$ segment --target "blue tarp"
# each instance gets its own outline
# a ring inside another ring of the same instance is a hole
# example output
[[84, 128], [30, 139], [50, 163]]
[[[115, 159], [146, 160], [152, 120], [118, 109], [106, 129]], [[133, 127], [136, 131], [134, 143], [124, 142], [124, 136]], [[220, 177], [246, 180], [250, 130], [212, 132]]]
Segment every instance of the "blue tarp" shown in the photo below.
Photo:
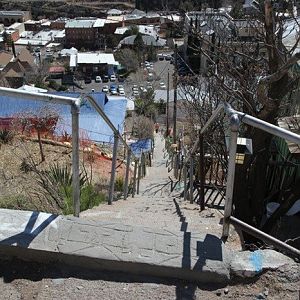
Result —
[[[16, 98], [4, 96], [0, 95], [0, 117], [11, 117], [16, 115], [19, 113], [33, 111], [46, 105], [54, 108], [59, 113], [60, 117], [56, 127], [56, 133], [61, 134], [65, 132], [71, 135], [71, 114], [70, 107], [66, 105], [56, 104], [50, 104], [33, 100], [23, 100]], [[100, 116], [89, 103], [85, 101], [80, 109], [79, 125], [81, 138], [87, 138], [94, 141], [103, 142], [113, 142], [113, 133], [112, 131]], [[123, 132], [124, 122], [126, 114], [127, 99], [114, 100], [104, 103], [107, 100], [104, 93], [99, 93], [95, 92], [90, 94], [104, 110], [104, 111], [116, 128], [118, 128], [121, 133]], [[78, 93], [54, 93], [57, 95], [72, 97], [76, 98], [81, 95]]]
[[130, 145], [131, 150], [135, 157], [140, 157], [142, 153], [146, 153], [151, 151], [152, 149], [152, 140], [150, 139], [142, 139], [135, 142]]

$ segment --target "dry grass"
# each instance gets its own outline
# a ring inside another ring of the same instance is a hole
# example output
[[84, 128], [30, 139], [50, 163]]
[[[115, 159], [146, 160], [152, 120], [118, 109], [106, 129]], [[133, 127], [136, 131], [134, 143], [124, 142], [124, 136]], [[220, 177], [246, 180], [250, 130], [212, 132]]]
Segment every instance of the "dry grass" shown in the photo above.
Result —
[[[15, 138], [12, 143], [2, 145], [0, 152], [0, 207], [5, 208], [17, 209], [34, 210], [56, 213], [61, 213], [59, 207], [42, 192], [37, 183], [37, 176], [36, 172], [31, 170], [34, 165], [38, 171], [49, 169], [50, 165], [57, 163], [60, 165], [66, 165], [71, 167], [72, 157], [72, 148], [58, 145], [43, 144], [44, 153], [46, 158], [45, 162], [41, 162], [38, 142], [19, 138]], [[100, 154], [94, 155], [92, 160], [88, 158], [87, 154], [81, 152], [80, 158], [81, 164], [81, 170], [86, 173], [93, 185], [97, 185], [97, 190], [104, 193], [107, 193], [111, 167], [111, 160], [103, 157]], [[122, 162], [118, 162], [117, 177], [122, 177], [124, 174], [124, 166]]]

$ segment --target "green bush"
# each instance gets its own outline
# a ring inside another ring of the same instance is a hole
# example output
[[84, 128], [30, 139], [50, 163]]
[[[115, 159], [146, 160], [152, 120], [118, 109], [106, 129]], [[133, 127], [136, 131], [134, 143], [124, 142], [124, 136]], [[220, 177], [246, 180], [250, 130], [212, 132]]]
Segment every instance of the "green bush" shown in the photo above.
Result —
[[0, 144], [6, 144], [10, 143], [13, 139], [14, 137], [14, 133], [12, 131], [5, 129], [1, 129], [0, 132]]
[[[80, 211], [84, 211], [98, 205], [106, 200], [106, 198], [105, 194], [98, 192], [93, 185], [89, 184], [87, 184], [81, 188], [80, 197]], [[64, 205], [63, 214], [67, 214], [66, 215], [75, 213], [74, 212], [73, 207], [72, 192], [72, 188], [70, 185], [68, 188], [61, 192], [65, 192], [64, 199]]]
[[24, 173], [29, 173], [27, 172], [33, 171], [33, 168], [31, 164], [27, 162], [29, 161], [26, 160], [26, 158], [23, 158], [20, 166], [20, 170]]
[[117, 177], [115, 181], [115, 191], [121, 192], [122, 190], [123, 192], [124, 185], [124, 181], [123, 177]]
[[11, 209], [29, 209], [28, 206], [28, 202], [24, 195], [13, 195], [11, 196], [4, 196], [0, 198], [0, 208]]

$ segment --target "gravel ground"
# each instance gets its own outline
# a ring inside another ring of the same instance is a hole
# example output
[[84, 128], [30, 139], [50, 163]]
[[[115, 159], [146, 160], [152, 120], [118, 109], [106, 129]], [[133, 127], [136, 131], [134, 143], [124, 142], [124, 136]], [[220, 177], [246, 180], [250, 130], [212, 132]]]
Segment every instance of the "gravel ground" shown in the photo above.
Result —
[[162, 281], [156, 278], [146, 277], [138, 277], [120, 273], [93, 272], [85, 270], [73, 269], [61, 265], [51, 266], [28, 263], [15, 260], [13, 261], [0, 261], [0, 275], [1, 273], [0, 286], [1, 291], [0, 299], [22, 300], [37, 299], [49, 300], [54, 299], [95, 299], [126, 300], [137, 299], [186, 300], [195, 299], [199, 300], [206, 299], [240, 299], [244, 300], [267, 299], [275, 299], [297, 300], [299, 295], [300, 277], [300, 270], [287, 270], [283, 269], [265, 274], [258, 279], [252, 279], [245, 282], [234, 281], [230, 286], [202, 285], [188, 284], [182, 281], [166, 280]]

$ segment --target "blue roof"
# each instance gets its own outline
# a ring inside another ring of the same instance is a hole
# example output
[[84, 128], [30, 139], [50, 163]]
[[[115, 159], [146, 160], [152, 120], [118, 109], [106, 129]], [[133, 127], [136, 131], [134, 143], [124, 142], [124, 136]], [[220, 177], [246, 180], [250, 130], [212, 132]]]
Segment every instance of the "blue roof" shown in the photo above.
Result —
[[[50, 104], [34, 100], [22, 100], [18, 98], [9, 97], [0, 95], [0, 117], [10, 117], [22, 112], [33, 111], [46, 105], [54, 108], [58, 111], [60, 118], [56, 127], [56, 133], [61, 134], [64, 132], [71, 134], [71, 112], [69, 106], [65, 105], [50, 103]], [[113, 142], [113, 132], [105, 122], [89, 103], [86, 100], [80, 108], [79, 122], [80, 132], [80, 138], [86, 139], [87, 138], [94, 141], [101, 142]], [[104, 111], [115, 127], [122, 133], [124, 128], [124, 122], [126, 114], [126, 110], [127, 100], [125, 99], [107, 101], [106, 94], [95, 92], [90, 94], [96, 101]], [[81, 95], [78, 93], [51, 93], [53, 94], [77, 98]]]
[[150, 139], [142, 139], [135, 142], [130, 145], [131, 150], [135, 157], [140, 157], [142, 153], [150, 152], [152, 148], [152, 140]]

